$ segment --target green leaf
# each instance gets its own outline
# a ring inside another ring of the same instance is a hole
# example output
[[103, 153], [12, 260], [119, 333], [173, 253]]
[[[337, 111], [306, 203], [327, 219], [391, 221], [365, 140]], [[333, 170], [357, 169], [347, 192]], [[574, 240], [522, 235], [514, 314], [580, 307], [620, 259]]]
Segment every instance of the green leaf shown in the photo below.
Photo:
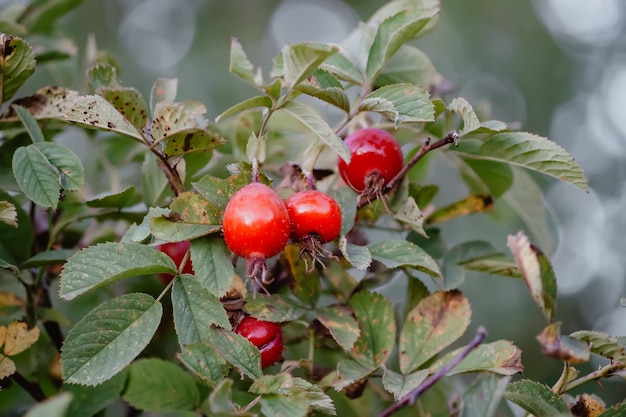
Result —
[[504, 395], [506, 399], [518, 405], [528, 412], [533, 414], [536, 417], [553, 417], [560, 414], [569, 415], [570, 413], [566, 404], [562, 398], [548, 387], [540, 383], [529, 380], [522, 380], [509, 385]]
[[271, 98], [266, 95], [261, 96], [256, 96], [238, 103], [231, 107], [226, 110], [216, 117], [215, 122], [218, 123], [224, 119], [247, 110], [263, 108], [270, 108], [273, 106], [273, 102]]
[[159, 167], [156, 156], [150, 152], [146, 152], [144, 158], [141, 168], [141, 178], [142, 200], [147, 207], [153, 207], [161, 204], [164, 197], [169, 191], [169, 183], [164, 173]]
[[116, 67], [108, 63], [98, 63], [87, 70], [87, 82], [95, 92], [96, 91], [102, 88], [110, 87], [114, 88], [122, 86], [122, 83], [118, 76]]
[[37, 268], [43, 266], [51, 265], [61, 263], [65, 263], [67, 259], [78, 251], [71, 249], [59, 249], [57, 250], [53, 250], [41, 252], [38, 253], [34, 256], [25, 261], [21, 266], [22, 269], [31, 268]]
[[406, 298], [406, 308], [408, 312], [417, 306], [421, 300], [425, 298], [431, 294], [429, 290], [426, 286], [423, 281], [413, 276], [406, 271], [408, 283]]
[[318, 270], [314, 269], [309, 272], [309, 265], [315, 261], [309, 257], [303, 258], [300, 244], [289, 244], [284, 248], [280, 257], [280, 261], [288, 275], [291, 293], [304, 303], [314, 307], [319, 299], [321, 287], [320, 274]]
[[620, 403], [622, 404], [617, 404], [611, 407], [601, 414], [600, 415], [599, 417], [618, 417], [623, 416], [626, 412], [626, 403]]
[[191, 241], [191, 258], [194, 268], [196, 278], [201, 286], [211, 294], [217, 297], [221, 297], [226, 294], [231, 287], [235, 273], [233, 265], [230, 259], [230, 253], [225, 244], [223, 239], [216, 236], [209, 236], [203, 239], [196, 239]]
[[14, 110], [24, 126], [29, 136], [34, 143], [40, 142], [44, 142], [45, 138], [42, 131], [37, 122], [37, 121], [29, 110], [21, 106], [17, 105], [13, 105]]
[[29, 31], [33, 33], [44, 33], [53, 31], [59, 19], [74, 9], [82, 3], [82, 0], [59, 0], [55, 1], [46, 1], [34, 3], [33, 6], [37, 3], [38, 7], [29, 7], [29, 13], [25, 14], [21, 23], [28, 27]]
[[403, 84], [397, 84], [387, 85], [376, 90], [366, 96], [359, 106], [359, 110], [378, 112], [394, 122], [396, 129], [403, 123], [427, 122], [434, 121], [434, 107], [432, 103], [429, 99], [429, 93], [421, 88], [412, 84], [405, 83]]
[[359, 336], [354, 344], [351, 355], [355, 360], [364, 366], [372, 368], [377, 368], [385, 364], [393, 349], [395, 342], [396, 327], [392, 305], [385, 297], [377, 293], [368, 291], [361, 291], [352, 297], [350, 301], [350, 305], [354, 311], [359, 326], [360, 332]]
[[329, 193], [339, 205], [341, 209], [342, 222], [341, 231], [341, 235], [347, 235], [354, 225], [357, 209], [357, 195], [347, 187], [342, 187], [340, 188], [331, 190]]
[[210, 347], [203, 344], [192, 344], [183, 347], [181, 353], [177, 355], [182, 364], [186, 367], [199, 378], [210, 386], [214, 386], [222, 380], [224, 376], [223, 366], [226, 362]]
[[62, 392], [42, 402], [37, 404], [28, 411], [23, 417], [65, 417], [72, 401], [73, 395], [68, 392]]
[[309, 382], [304, 379], [298, 377], [294, 377], [292, 386], [294, 391], [303, 392], [305, 397], [310, 401], [310, 407], [313, 409], [329, 415], [336, 415], [336, 410], [333, 402], [331, 398], [323, 392], [321, 388], [317, 385]]
[[360, 331], [358, 323], [352, 315], [350, 310], [342, 306], [329, 306], [317, 310], [317, 319], [322, 325], [328, 329], [331, 335], [344, 351], [348, 352], [352, 350], [356, 341], [360, 335]]
[[130, 293], [108, 301], [100, 305], [83, 317], [70, 331], [64, 343], [62, 350], [63, 379], [68, 383], [92, 386], [97, 385], [111, 378], [123, 369], [147, 346], [157, 329], [162, 316], [162, 306], [149, 295], [138, 293]]
[[176, 97], [178, 84], [178, 79], [170, 79], [158, 78], [154, 83], [151, 90], [150, 99], [150, 111], [153, 112], [156, 107], [157, 103], [173, 103]]
[[428, 370], [422, 370], [405, 375], [397, 373], [385, 368], [383, 373], [382, 382], [385, 389], [393, 394], [395, 402], [399, 400], [405, 396], [414, 389], [421, 385], [428, 375]]
[[626, 364], [626, 349], [623, 343], [622, 344], [618, 338], [599, 332], [586, 330], [582, 330], [573, 333], [569, 336], [589, 345], [592, 353], [608, 359], [614, 362], [618, 362]]
[[337, 46], [315, 42], [308, 42], [304, 43], [286, 45], [282, 50], [284, 78], [288, 87], [294, 87], [305, 79], [329, 57], [339, 50]]
[[60, 175], [61, 185], [64, 190], [75, 191], [82, 189], [84, 182], [84, 169], [80, 160], [76, 154], [68, 148], [58, 144], [50, 142], [38, 142], [33, 145], [48, 159], [49, 163], [59, 171], [57, 175]]
[[283, 396], [276, 394], [269, 394], [261, 396], [261, 410], [264, 416], [287, 417], [306, 417], [309, 407], [309, 401], [302, 395]]
[[120, 241], [123, 243], [138, 243], [146, 241], [151, 236], [150, 225], [153, 218], [161, 216], [167, 215], [171, 212], [168, 208], [154, 207], [150, 207], [147, 213], [139, 225], [133, 224], [126, 232]]
[[365, 270], [369, 268], [372, 262], [372, 255], [368, 247], [355, 245], [348, 242], [345, 236], [341, 235], [339, 242], [339, 247], [345, 259], [355, 268], [359, 270]]
[[368, 23], [372, 24], [377, 22], [381, 22], [401, 11], [408, 9], [412, 9], [416, 11], [440, 11], [440, 4], [439, 0], [394, 0], [385, 4], [373, 13], [369, 19]]
[[546, 138], [525, 132], [501, 132], [490, 137], [476, 150], [469, 150], [459, 146], [456, 150], [463, 153], [469, 157], [504, 162], [539, 172], [572, 184], [588, 192], [587, 180], [581, 168], [574, 160], [562, 147]]
[[231, 37], [229, 71], [244, 81], [254, 86], [258, 86], [255, 78], [253, 65], [248, 59], [239, 41], [235, 37]]
[[338, 51], [338, 52], [328, 57], [319, 68], [329, 72], [339, 79], [356, 85], [363, 85], [364, 81], [361, 73], [354, 64], [342, 51]]
[[131, 87], [115, 86], [102, 87], [97, 89], [96, 93], [104, 98], [116, 108], [118, 112], [122, 115], [139, 131], [145, 128], [148, 117], [148, 105], [141, 93], [136, 89]]
[[94, 128], [107, 131], [115, 132], [122, 135], [128, 136], [141, 142], [144, 141], [142, 131], [136, 127], [110, 103], [104, 97], [97, 95], [88, 95], [86, 96], [80, 96], [72, 100], [65, 113], [65, 121], [75, 124], [85, 128]]
[[10, 99], [32, 74], [35, 69], [35, 58], [31, 46], [19, 37], [15, 37], [2, 33], [0, 36], [0, 67], [3, 71], [0, 71], [0, 105]]
[[[501, 375], [507, 376], [522, 372], [523, 368], [521, 361], [521, 350], [507, 340], [500, 340], [495, 342], [480, 345], [475, 349], [453, 369], [447, 373], [448, 376], [467, 372], [481, 372], [485, 371]], [[440, 357], [437, 361], [430, 365], [430, 373], [436, 372], [458, 355], [463, 348], [458, 348]]]
[[210, 234], [219, 232], [221, 229], [221, 225], [192, 223], [177, 221], [173, 221], [168, 218], [163, 216], [159, 217], [154, 217], [151, 221], [151, 232], [154, 237], [161, 240], [173, 242], [196, 239]]
[[410, 242], [402, 240], [390, 240], [373, 243], [368, 246], [374, 260], [381, 262], [388, 268], [411, 267], [436, 277], [441, 277], [441, 273], [439, 267], [434, 259], [418, 246]]
[[189, 132], [182, 132], [169, 136], [166, 141], [164, 149], [164, 152], [167, 157], [173, 157], [195, 152], [208, 152], [227, 142], [218, 132], [210, 129], [202, 130], [193, 130]]
[[118, 192], [110, 193], [93, 197], [86, 201], [86, 206], [94, 208], [120, 208], [129, 207], [136, 204], [135, 193], [135, 187], [131, 185]]
[[72, 105], [74, 99], [79, 98], [79, 92], [61, 87], [45, 87], [36, 91], [34, 95], [14, 100], [11, 105], [7, 109], [0, 119], [0, 122], [18, 122], [20, 121], [14, 109], [13, 105], [18, 105], [29, 110], [34, 117], [38, 120], [53, 119], [64, 120], [65, 114]]
[[0, 201], [0, 221], [10, 226], [17, 228], [18, 226], [18, 215], [17, 211], [15, 207], [12, 203], [5, 201]]
[[273, 294], [270, 296], [260, 293], [255, 296], [246, 300], [246, 311], [252, 316], [261, 320], [276, 322], [281, 322], [297, 320], [305, 314], [307, 311], [290, 297], [282, 294]]
[[450, 249], [444, 256], [442, 263], [442, 272], [445, 290], [457, 288], [465, 281], [465, 271], [464, 262], [480, 259], [498, 254], [496, 250], [490, 243], [482, 241], [470, 241], [458, 245]]
[[218, 328], [212, 328], [209, 333], [210, 337], [209, 346], [213, 347], [221, 356], [237, 368], [241, 372], [254, 380], [262, 376], [260, 351], [245, 338], [229, 330]]
[[462, 410], [459, 417], [492, 417], [496, 415], [506, 389], [510, 381], [510, 377], [501, 377], [491, 374], [486, 373], [478, 376], [462, 396]]
[[403, 374], [408, 374], [416, 370], [427, 361], [436, 355], [463, 335], [470, 322], [471, 316], [471, 311], [468, 300], [458, 291], [454, 290], [449, 292], [439, 291], [421, 300], [417, 306], [409, 312], [401, 332], [399, 346], [399, 353], [400, 369]]
[[126, 371], [122, 371], [110, 379], [95, 387], [91, 387], [73, 384], [64, 384], [63, 389], [73, 395], [73, 399], [66, 416], [92, 416], [102, 410], [109, 404], [119, 397], [126, 384], [128, 374]]
[[110, 242], [83, 249], [69, 258], [61, 274], [59, 296], [66, 300], [71, 300], [84, 293], [119, 279], [142, 275], [164, 273], [176, 275], [176, 266], [170, 257], [151, 247], [135, 243], [121, 243]]
[[370, 49], [367, 61], [366, 72], [367, 79], [371, 81], [375, 80], [382, 69], [385, 65], [404, 43], [417, 36], [419, 33], [438, 13], [437, 9], [424, 10], [414, 9], [407, 9], [397, 13], [394, 15], [385, 19], [379, 26], [375, 37]]
[[368, 376], [376, 370], [376, 368], [362, 364], [351, 359], [346, 359], [338, 362], [337, 369], [338, 379], [333, 384], [333, 388], [338, 392], [347, 387], [355, 383], [359, 383], [364, 378]]
[[192, 275], [182, 275], [175, 278], [172, 294], [172, 299], [174, 322], [179, 344], [182, 346], [199, 342], [208, 343], [210, 339], [211, 326], [215, 325], [229, 329], [231, 328], [227, 315], [219, 299], [204, 289]]
[[507, 245], [511, 251], [522, 276], [526, 282], [533, 298], [546, 318], [551, 321], [555, 311], [557, 296], [557, 281], [552, 267], [546, 256], [537, 248], [531, 244], [527, 236], [521, 231], [514, 235], [509, 235], [507, 239]]
[[130, 365], [128, 382], [123, 397], [130, 405], [139, 410], [154, 411], [158, 412], [190, 410], [195, 409], [200, 404], [200, 394], [194, 380], [190, 375], [174, 364], [157, 358], [139, 359]]
[[319, 69], [313, 72], [308, 78], [296, 86], [295, 90], [313, 97], [317, 98], [348, 112], [350, 111], [350, 101], [341, 84], [333, 75], [326, 71]]
[[44, 154], [34, 145], [29, 145], [17, 149], [14, 154], [12, 163], [14, 175], [20, 188], [25, 195], [36, 204], [43, 207], [56, 208], [58, 204], [61, 187], [60, 179], [59, 175]]
[[326, 145], [345, 161], [349, 162], [350, 158], [350, 152], [345, 144], [336, 134], [323, 118], [318, 115], [311, 107], [305, 104], [293, 101], [289, 101], [279, 110], [285, 112], [300, 122], [322, 142]]
[[[499, 197], [512, 187], [514, 179], [513, 170], [511, 166], [502, 162], [483, 160], [477, 160], [469, 158], [460, 157], [472, 174], [478, 176], [480, 182], [488, 188], [474, 186], [469, 188], [472, 193], [489, 193], [495, 197]], [[464, 177], [465, 182], [471, 184], [473, 178], [468, 178], [468, 173], [462, 171], [461, 173]]]
[[394, 214], [394, 219], [409, 226], [414, 231], [425, 237], [428, 237], [423, 227], [424, 217], [413, 197], [408, 196], [401, 204]]
[[493, 254], [466, 260], [460, 263], [463, 267], [468, 270], [490, 274], [498, 275], [515, 278], [522, 278], [521, 274], [517, 265], [513, 259], [503, 254]]
[[[232, 392], [233, 380], [228, 378], [222, 378], [220, 381], [210, 394], [208, 400], [208, 405], [211, 415], [221, 416], [222, 414], [227, 416], [232, 415], [242, 415], [235, 408], [232, 399]], [[248, 416], [246, 413], [244, 416]]]
[[448, 106], [448, 109], [454, 113], [458, 114], [462, 118], [463, 124], [463, 128], [458, 132], [460, 137], [479, 128], [481, 124], [477, 116], [472, 107], [464, 98], [460, 97], [455, 97]]
[[409, 45], [403, 45], [399, 50], [397, 54], [392, 57], [382, 70], [373, 85], [378, 88], [387, 85], [404, 83], [415, 84], [428, 91], [433, 84], [436, 73], [435, 68], [428, 56], [418, 49]]

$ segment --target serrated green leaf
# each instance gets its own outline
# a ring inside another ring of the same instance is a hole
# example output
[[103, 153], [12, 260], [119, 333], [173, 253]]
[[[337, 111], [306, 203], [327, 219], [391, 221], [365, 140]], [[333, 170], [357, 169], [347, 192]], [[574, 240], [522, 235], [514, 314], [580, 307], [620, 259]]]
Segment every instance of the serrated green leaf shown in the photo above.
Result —
[[283, 62], [283, 76], [288, 87], [294, 87], [306, 78], [326, 60], [330, 56], [339, 50], [337, 46], [315, 42], [306, 42], [304, 43], [286, 45], [282, 50]]
[[79, 92], [61, 87], [45, 87], [36, 91], [34, 95], [21, 98], [13, 101], [11, 106], [8, 107], [0, 119], [0, 122], [18, 122], [19, 119], [12, 105], [18, 105], [28, 109], [36, 120], [51, 119], [64, 120], [64, 115], [70, 107], [73, 100], [79, 97]]
[[229, 71], [244, 81], [257, 87], [253, 71], [254, 69], [252, 64], [248, 59], [239, 41], [235, 37], [231, 37], [230, 52], [230, 58]]
[[421, 88], [412, 84], [397, 84], [387, 85], [376, 90], [366, 96], [359, 106], [359, 110], [377, 112], [382, 114], [394, 122], [396, 129], [403, 123], [427, 122], [434, 120], [434, 108], [432, 103], [429, 99], [429, 94]]
[[163, 216], [158, 217], [154, 217], [151, 221], [151, 232], [154, 237], [161, 240], [172, 242], [191, 240], [199, 238], [210, 234], [219, 232], [222, 225], [190, 223], [177, 221], [173, 221]]
[[158, 78], [154, 83], [151, 90], [150, 99], [150, 111], [153, 112], [155, 108], [158, 103], [173, 103], [176, 97], [178, 85], [178, 79], [170, 79]]
[[261, 320], [276, 322], [281, 322], [297, 320], [306, 313], [306, 309], [301, 306], [291, 297], [280, 294], [273, 294], [270, 296], [263, 294], [256, 294], [256, 296], [246, 299], [246, 311], [252, 316]]
[[63, 389], [73, 395], [73, 398], [66, 416], [81, 416], [90, 417], [102, 410], [109, 404], [119, 397], [126, 384], [128, 374], [126, 371], [122, 371], [110, 379], [94, 387], [85, 386], [73, 384], [64, 384]]
[[11, 98], [35, 70], [35, 59], [34, 54], [30, 45], [20, 38], [0, 33], [0, 67], [3, 71], [0, 71], [0, 105]]
[[248, 392], [258, 395], [269, 394], [278, 394], [287, 395], [294, 392], [293, 387], [293, 375], [286, 373], [282, 374], [272, 375], [265, 375], [254, 381], [248, 390]]
[[209, 344], [211, 327], [216, 325], [227, 329], [231, 328], [226, 312], [218, 298], [211, 294], [201, 286], [194, 276], [184, 274], [175, 278], [174, 286], [172, 292], [172, 301], [175, 329], [181, 346], [200, 342]]
[[91, 86], [92, 90], [96, 91], [102, 88], [110, 87], [112, 88], [121, 87], [122, 84], [118, 76], [116, 67], [108, 63], [98, 63], [87, 70], [87, 83]]
[[507, 239], [507, 245], [511, 251], [522, 276], [528, 286], [531, 295], [539, 307], [546, 318], [551, 321], [556, 308], [557, 292], [557, 281], [552, 267], [548, 259], [539, 249], [532, 245], [525, 233], [521, 231], [514, 235], [509, 235]]
[[[480, 345], [447, 374], [448, 376], [467, 372], [481, 372], [486, 371], [505, 376], [512, 375], [523, 371], [523, 367], [521, 361], [521, 351], [509, 341], [504, 340], [500, 340], [495, 342]], [[430, 373], [434, 373], [459, 354], [462, 348], [458, 348], [444, 355], [435, 362], [430, 365]]]
[[143, 96], [137, 89], [131, 87], [115, 86], [102, 87], [97, 89], [96, 93], [103, 97], [116, 108], [119, 113], [123, 116], [140, 132], [146, 126], [146, 122], [148, 118], [148, 105]]
[[151, 236], [150, 226], [151, 220], [156, 217], [169, 215], [170, 211], [168, 208], [154, 207], [150, 207], [147, 214], [146, 214], [140, 224], [134, 224], [130, 226], [121, 240], [122, 243], [138, 243], [146, 241]]
[[470, 269], [464, 267], [464, 262], [470, 262], [476, 259], [483, 259], [498, 254], [496, 250], [490, 243], [482, 241], [469, 241], [458, 245], [450, 249], [444, 256], [442, 262], [442, 272], [444, 285], [443, 289], [451, 289], [458, 288], [465, 280], [465, 269]]
[[350, 310], [345, 307], [339, 306], [330, 306], [317, 310], [317, 319], [322, 325], [328, 329], [331, 335], [344, 351], [348, 352], [352, 350], [356, 341], [360, 335], [360, 331], [358, 323], [352, 315]]
[[94, 208], [120, 208], [129, 207], [133, 205], [137, 202], [135, 198], [135, 186], [129, 186], [118, 192], [95, 196], [86, 201], [86, 206]]
[[432, 9], [422, 10], [413, 8], [401, 11], [387, 18], [379, 25], [367, 59], [366, 74], [368, 80], [374, 81], [382, 69], [385, 65], [404, 43], [417, 36], [420, 32], [438, 13], [438, 9]]
[[345, 161], [350, 161], [350, 152], [345, 144], [336, 134], [324, 119], [309, 106], [305, 104], [293, 101], [289, 101], [279, 110], [287, 113], [303, 124], [307, 129]]
[[104, 97], [97, 95], [88, 95], [74, 98], [68, 105], [67, 110], [64, 115], [64, 120], [70, 123], [79, 125], [85, 128], [94, 128], [102, 130], [115, 132], [122, 135], [128, 136], [143, 143], [144, 139], [141, 130], [136, 127], [128, 120], [110, 103]]
[[34, 143], [40, 142], [44, 142], [45, 140], [43, 133], [37, 122], [37, 121], [29, 110], [21, 106], [13, 104], [13, 108], [17, 115], [20, 120], [24, 126], [29, 136]]
[[509, 385], [504, 395], [506, 399], [518, 405], [528, 412], [533, 414], [536, 417], [553, 417], [562, 413], [566, 415], [570, 414], [568, 407], [562, 398], [545, 385], [529, 380], [522, 380]]
[[478, 376], [469, 388], [465, 392], [462, 397], [460, 417], [491, 417], [495, 416], [507, 386], [511, 377], [499, 377], [492, 374], [486, 373]]
[[10, 226], [17, 228], [18, 226], [18, 216], [17, 211], [15, 207], [12, 203], [5, 201], [0, 201], [0, 221]]
[[354, 311], [360, 330], [359, 336], [355, 342], [350, 355], [358, 362], [364, 366], [372, 368], [377, 368], [385, 364], [393, 349], [395, 340], [396, 327], [392, 305], [385, 297], [375, 292], [361, 291], [352, 297], [350, 301], [350, 305]]
[[416, 370], [427, 361], [436, 355], [463, 335], [471, 320], [471, 311], [468, 300], [458, 291], [454, 290], [445, 292], [439, 291], [421, 300], [417, 306], [409, 312], [401, 332], [399, 344], [399, 355], [400, 369], [403, 374], [408, 374]]
[[65, 417], [72, 401], [73, 395], [68, 392], [62, 392], [35, 405], [23, 416], [26, 417]]
[[215, 122], [218, 123], [224, 119], [247, 110], [262, 108], [270, 108], [273, 106], [273, 102], [271, 98], [266, 95], [258, 96], [247, 99], [234, 105], [223, 112], [216, 117]]
[[345, 236], [341, 235], [339, 242], [339, 247], [342, 254], [347, 261], [355, 268], [359, 270], [366, 270], [371, 265], [372, 261], [372, 255], [368, 247], [355, 245], [348, 242]]
[[337, 368], [338, 379], [333, 384], [333, 388], [338, 392], [356, 382], [357, 383], [364, 378], [368, 376], [376, 370], [376, 367], [367, 366], [351, 359], [344, 359], [338, 363]]
[[384, 67], [374, 82], [374, 86], [377, 88], [387, 85], [393, 84], [408, 83], [417, 85], [428, 91], [434, 83], [434, 78], [436, 74], [435, 68], [428, 56], [418, 49], [409, 45], [403, 45]]
[[363, 85], [364, 81], [361, 73], [351, 60], [341, 50], [336, 53], [328, 57], [323, 63], [320, 68], [329, 72], [341, 80], [357, 85]]
[[247, 175], [241, 174], [237, 174], [229, 177], [225, 179], [213, 177], [208, 175], [203, 176], [199, 181], [192, 183], [192, 185], [198, 192], [201, 195], [212, 204], [213, 204], [220, 213], [223, 213], [226, 206], [235, 192], [250, 182], [252, 180]]
[[210, 386], [214, 386], [223, 379], [224, 375], [223, 365], [226, 363], [211, 347], [203, 344], [192, 344], [183, 347], [181, 352], [177, 358], [193, 373], [199, 378]]
[[474, 158], [499, 161], [536, 171], [570, 183], [588, 192], [587, 180], [581, 168], [567, 152], [557, 144], [544, 137], [524, 132], [503, 132], [490, 136], [476, 151], [466, 152], [461, 145], [456, 150]]
[[75, 191], [82, 189], [84, 182], [84, 170], [81, 161], [75, 153], [70, 149], [58, 144], [50, 142], [38, 142], [33, 145], [48, 159], [49, 163], [59, 171], [57, 175], [60, 175], [61, 185], [64, 190]]
[[173, 363], [155, 358], [137, 360], [130, 365], [128, 381], [123, 397], [130, 405], [139, 410], [154, 411], [158, 412], [190, 410], [194, 409], [200, 404], [200, 394], [193, 378]]
[[428, 370], [422, 370], [405, 375], [397, 373], [385, 368], [382, 379], [383, 387], [389, 392], [393, 394], [395, 401], [397, 401], [405, 396], [414, 389], [418, 387], [428, 376]]
[[394, 218], [410, 227], [414, 231], [425, 237], [428, 237], [423, 227], [424, 217], [413, 197], [408, 196], [394, 214]]
[[342, 86], [339, 82], [333, 75], [326, 71], [318, 69], [305, 80], [296, 86], [295, 90], [313, 97], [315, 97], [337, 107], [346, 112], [350, 112], [350, 101]]
[[439, 267], [434, 259], [418, 246], [410, 242], [402, 240], [390, 240], [373, 243], [367, 246], [372, 254], [373, 259], [383, 263], [387, 268], [411, 267], [436, 277], [441, 277], [441, 273]]
[[611, 407], [601, 414], [600, 415], [599, 417], [619, 417], [625, 415], [626, 411], [626, 403], [620, 403], [622, 404], [617, 404]]
[[457, 97], [452, 100], [448, 106], [448, 109], [454, 113], [458, 114], [461, 118], [463, 122], [463, 128], [458, 132], [460, 137], [463, 137], [464, 135], [477, 129], [480, 127], [480, 122], [478, 118], [471, 105], [463, 97]]
[[336, 415], [336, 410], [333, 402], [331, 398], [323, 392], [319, 386], [311, 383], [299, 377], [294, 377], [292, 386], [294, 391], [303, 392], [305, 397], [310, 401], [310, 407], [315, 410], [331, 415]]
[[196, 239], [191, 242], [191, 259], [193, 263], [196, 278], [201, 286], [210, 293], [217, 297], [221, 297], [228, 292], [231, 287], [235, 273], [233, 265], [230, 259], [230, 253], [222, 239], [215, 236], [210, 236], [203, 239]]
[[59, 175], [44, 154], [34, 145], [18, 148], [14, 153], [12, 162], [13, 172], [19, 187], [26, 196], [36, 204], [43, 207], [56, 208], [58, 204], [61, 188], [61, 181]]
[[307, 415], [309, 407], [309, 402], [303, 394], [299, 394], [288, 396], [283, 396], [275, 394], [268, 394], [261, 397], [261, 410], [263, 415], [281, 417], [304, 417]]
[[59, 249], [57, 250], [53, 250], [41, 252], [30, 258], [24, 262], [21, 266], [22, 269], [30, 268], [34, 268], [61, 263], [65, 263], [67, 259], [78, 251], [71, 249]]
[[156, 274], [161, 273], [176, 274], [176, 266], [170, 257], [151, 247], [135, 243], [123, 243], [110, 242], [86, 248], [78, 252], [68, 259], [61, 274], [59, 294], [62, 299], [71, 300], [86, 292], [119, 279], [148, 274]]
[[623, 343], [621, 343], [619, 338], [600, 332], [586, 330], [582, 330], [573, 333], [569, 336], [586, 343], [590, 346], [591, 352], [615, 362], [626, 363], [626, 349]]
[[83, 317], [70, 331], [63, 345], [62, 352], [63, 379], [68, 383], [92, 386], [97, 385], [111, 378], [123, 369], [147, 346], [157, 329], [162, 316], [162, 305], [147, 294], [130, 293], [108, 301], [100, 305]]
[[223, 357], [240, 371], [254, 380], [262, 376], [260, 351], [245, 338], [229, 330], [218, 328], [212, 328], [210, 334], [210, 345]]

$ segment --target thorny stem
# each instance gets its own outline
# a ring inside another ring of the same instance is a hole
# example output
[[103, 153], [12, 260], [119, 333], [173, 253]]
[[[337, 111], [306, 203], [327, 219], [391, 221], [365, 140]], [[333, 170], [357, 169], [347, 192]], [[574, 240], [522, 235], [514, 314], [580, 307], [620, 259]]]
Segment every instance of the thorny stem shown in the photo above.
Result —
[[595, 371], [584, 376], [567, 383], [562, 387], [561, 392], [562, 393], [569, 391], [587, 382], [610, 376], [614, 372], [621, 369], [625, 369], [626, 365], [622, 363], [611, 363]]
[[487, 330], [481, 325], [477, 330], [473, 339], [450, 361], [446, 364], [438, 371], [425, 380], [425, 381], [406, 395], [401, 399], [383, 411], [378, 417], [388, 417], [398, 411], [402, 408], [409, 405], [413, 405], [419, 397], [455, 367], [472, 351], [478, 347], [487, 336]]

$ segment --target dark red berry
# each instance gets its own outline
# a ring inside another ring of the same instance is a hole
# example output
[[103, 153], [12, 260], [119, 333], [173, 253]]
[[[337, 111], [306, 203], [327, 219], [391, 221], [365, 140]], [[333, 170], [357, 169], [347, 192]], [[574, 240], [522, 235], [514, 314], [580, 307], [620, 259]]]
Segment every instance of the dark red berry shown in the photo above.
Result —
[[[189, 249], [190, 245], [190, 241], [183, 241], [179, 242], [169, 242], [156, 246], [157, 249], [166, 254], [173, 260], [177, 268], [179, 268], [185, 255]], [[189, 257], [181, 273], [184, 274], [194, 274], [191, 260]], [[160, 274], [160, 279], [167, 284], [175, 277], [170, 274]]]
[[266, 368], [281, 359], [283, 348], [284, 348], [281, 328], [279, 324], [271, 322], [259, 320], [250, 316], [245, 316], [236, 327], [235, 332], [249, 340], [252, 344], [258, 348], [261, 354], [261, 362], [262, 368]]

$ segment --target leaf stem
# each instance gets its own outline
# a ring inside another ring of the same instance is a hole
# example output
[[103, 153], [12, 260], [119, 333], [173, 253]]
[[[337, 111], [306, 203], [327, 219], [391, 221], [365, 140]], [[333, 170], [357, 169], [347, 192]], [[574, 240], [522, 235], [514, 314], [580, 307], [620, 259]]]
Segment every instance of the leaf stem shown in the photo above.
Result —
[[600, 379], [601, 378], [611, 376], [612, 373], [618, 370], [626, 368], [626, 364], [615, 362], [607, 365], [599, 369], [584, 376], [567, 383], [562, 387], [561, 392], [562, 393], [569, 391], [587, 382]]
[[487, 335], [486, 329], [481, 325], [477, 330], [475, 335], [471, 341], [451, 360], [447, 363], [438, 371], [425, 380], [424, 382], [411, 391], [400, 400], [393, 404], [382, 412], [378, 417], [388, 417], [398, 411], [402, 408], [409, 405], [413, 405], [419, 397], [441, 379], [450, 371], [460, 363], [470, 353], [480, 345]]

